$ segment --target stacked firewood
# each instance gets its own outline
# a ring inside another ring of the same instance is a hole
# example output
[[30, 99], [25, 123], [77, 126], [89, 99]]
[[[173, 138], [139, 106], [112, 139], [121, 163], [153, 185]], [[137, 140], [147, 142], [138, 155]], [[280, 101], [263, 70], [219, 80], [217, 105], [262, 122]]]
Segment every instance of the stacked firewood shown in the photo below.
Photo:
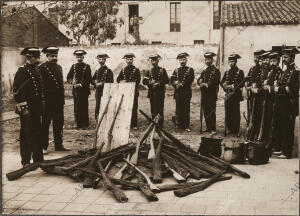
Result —
[[[83, 182], [83, 187], [92, 187], [95, 189], [102, 185], [110, 191], [119, 202], [127, 202], [128, 199], [123, 190], [140, 190], [149, 201], [158, 201], [156, 193], [173, 190], [175, 195], [180, 197], [201, 191], [218, 181], [229, 180], [233, 176], [226, 176], [225, 173], [231, 172], [246, 178], [251, 178], [248, 174], [238, 169], [227, 162], [212, 155], [201, 155], [185, 145], [170, 133], [165, 130], [158, 125], [159, 115], [153, 120], [148, 116], [144, 112], [140, 111], [150, 123], [148, 127], [140, 137], [137, 143], [129, 143], [120, 147], [103, 152], [104, 142], [97, 148], [93, 148], [79, 151], [75, 154], [68, 155], [64, 157], [32, 164], [26, 167], [7, 174], [8, 180], [15, 180], [30, 171], [40, 168], [50, 174], [67, 176], [78, 182]], [[161, 184], [166, 177], [173, 177], [178, 182], [175, 184]], [[203, 181], [189, 181], [190, 178], [197, 180], [207, 179]]]

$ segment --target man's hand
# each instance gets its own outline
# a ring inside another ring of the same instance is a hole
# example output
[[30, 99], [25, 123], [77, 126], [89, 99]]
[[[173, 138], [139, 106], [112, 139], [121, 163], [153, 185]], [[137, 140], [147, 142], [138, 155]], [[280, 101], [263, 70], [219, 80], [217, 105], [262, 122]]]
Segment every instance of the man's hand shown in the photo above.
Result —
[[203, 87], [208, 88], [208, 84], [206, 83], [201, 83], [200, 86], [200, 88], [205, 88]]
[[126, 83], [126, 80], [121, 80], [120, 83]]
[[104, 83], [102, 82], [97, 82], [96, 84], [96, 88], [101, 87], [99, 86], [103, 86]]
[[155, 80], [151, 80], [150, 83], [152, 85], [156, 83]]
[[152, 85], [154, 89], [158, 87], [159, 85], [159, 83], [157, 82], [153, 83]]
[[74, 88], [79, 88], [83, 86], [79, 83], [80, 84], [76, 84], [75, 83]]
[[251, 88], [251, 92], [254, 93], [258, 93], [258, 88]]
[[265, 91], [269, 91], [270, 86], [268, 85], [264, 85], [263, 88]]
[[174, 83], [176, 87], [179, 83], [179, 81], [176, 81]]
[[278, 92], [279, 87], [275, 87], [274, 90], [277, 94]]
[[184, 86], [180, 83], [176, 85], [176, 89], [179, 89], [183, 87]]
[[42, 100], [42, 108], [45, 109], [46, 105], [45, 100]]

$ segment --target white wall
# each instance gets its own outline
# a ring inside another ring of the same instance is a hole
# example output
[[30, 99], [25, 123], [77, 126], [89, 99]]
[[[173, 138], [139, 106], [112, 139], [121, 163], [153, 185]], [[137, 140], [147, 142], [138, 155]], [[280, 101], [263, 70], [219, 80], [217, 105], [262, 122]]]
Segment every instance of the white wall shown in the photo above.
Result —
[[212, 2], [208, 1], [181, 1], [181, 32], [170, 32], [170, 1], [160, 1], [138, 2], [135, 3], [131, 1], [131, 3], [125, 2], [120, 6], [118, 16], [124, 18], [125, 24], [118, 29], [116, 38], [112, 41], [107, 41], [106, 44], [110, 44], [112, 42], [116, 42], [123, 43], [126, 37], [127, 41], [133, 40], [132, 39], [128, 32], [128, 4], [139, 4], [139, 16], [143, 18], [139, 26], [141, 40], [147, 40], [151, 43], [153, 41], [160, 41], [163, 43], [171, 43], [179, 45], [190, 45], [194, 44], [194, 40], [204, 40], [206, 44], [215, 44], [219, 42], [219, 30], [212, 30], [212, 19], [213, 17]]
[[[253, 64], [253, 52], [259, 49], [270, 50], [274, 46], [279, 46], [284, 44], [288, 46], [291, 45], [300, 45], [300, 24], [296, 25], [272, 25], [250, 26], [245, 26], [225, 27], [224, 54], [224, 63], [222, 72], [228, 68], [227, 60], [229, 55], [233, 53], [237, 53], [241, 55], [242, 58], [238, 62], [239, 67], [247, 74], [250, 68]], [[296, 64], [299, 68], [300, 64], [300, 55], [296, 55]]]
[[[175, 46], [153, 45], [132, 46], [129, 45], [125, 46], [112, 46], [90, 47], [61, 47], [58, 56], [58, 62], [62, 67], [65, 81], [68, 72], [72, 64], [76, 63], [76, 59], [73, 54], [74, 50], [79, 49], [85, 49], [87, 52], [84, 61], [91, 65], [92, 75], [99, 66], [96, 56], [101, 53], [107, 53], [110, 57], [105, 64], [114, 71], [114, 75], [117, 76], [121, 69], [121, 67], [125, 65], [125, 60], [121, 58], [127, 53], [132, 51], [136, 56], [134, 63], [141, 70], [149, 69], [150, 63], [148, 59], [149, 55], [156, 53], [162, 56], [162, 58], [159, 65], [165, 68], [170, 76], [174, 69], [179, 66], [178, 62], [176, 58], [178, 53], [185, 52], [190, 54], [188, 61], [188, 66], [193, 67], [198, 74], [204, 67], [204, 58], [203, 56], [204, 52], [211, 51], [216, 53], [218, 48], [217, 46]], [[19, 66], [25, 63], [25, 61], [23, 57], [19, 55], [21, 49], [15, 48], [5, 48], [2, 49], [1, 69], [2, 83], [2, 92], [6, 95], [10, 93], [14, 76]], [[43, 53], [41, 56], [41, 63], [47, 60]]]

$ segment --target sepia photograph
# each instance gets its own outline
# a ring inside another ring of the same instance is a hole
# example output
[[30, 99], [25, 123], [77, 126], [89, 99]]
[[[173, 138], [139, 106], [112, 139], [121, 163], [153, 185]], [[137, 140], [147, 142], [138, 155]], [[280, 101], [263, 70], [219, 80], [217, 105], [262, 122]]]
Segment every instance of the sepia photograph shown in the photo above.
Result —
[[34, 0], [22, 1], [2, 0], [0, 4], [1, 14], [1, 118], [1, 215], [299, 215], [299, 91], [300, 55], [300, 0], [243, 0], [239, 1], [217, 0], [171, 1], [61, 0]]

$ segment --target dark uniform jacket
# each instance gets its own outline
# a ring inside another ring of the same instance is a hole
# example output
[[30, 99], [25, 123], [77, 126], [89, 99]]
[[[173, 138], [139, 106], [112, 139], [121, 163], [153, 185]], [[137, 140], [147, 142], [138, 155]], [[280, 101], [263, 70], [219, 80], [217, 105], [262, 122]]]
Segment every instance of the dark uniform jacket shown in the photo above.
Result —
[[118, 83], [123, 80], [126, 80], [126, 82], [134, 82], [136, 83], [135, 88], [135, 96], [139, 96], [139, 89], [138, 91], [139, 84], [141, 80], [140, 70], [133, 65], [128, 65], [122, 69], [120, 73], [117, 78], [117, 81]]
[[[194, 72], [193, 68], [186, 66], [182, 67], [180, 67], [174, 70], [174, 71], [171, 77], [171, 83], [175, 89], [174, 92], [174, 97], [176, 100], [176, 95], [181, 94], [185, 95], [187, 97], [191, 98], [192, 96], [192, 88], [191, 88], [194, 78]], [[175, 81], [179, 81], [183, 86], [181, 88], [177, 89], [176, 88]]]
[[65, 101], [64, 98], [64, 89], [63, 76], [62, 67], [56, 63], [52, 63], [48, 61], [39, 66], [39, 69], [43, 78], [44, 88], [45, 89], [46, 107], [50, 106], [50, 110], [52, 105], [63, 106]]
[[278, 66], [274, 67], [271, 67], [267, 76], [265, 80], [264, 79], [264, 84], [269, 85], [270, 87], [269, 93], [272, 94], [274, 94], [274, 88], [275, 80], [279, 80], [277, 79], [281, 76], [282, 72], [282, 69]]
[[246, 78], [247, 82], [248, 82], [248, 86], [252, 86], [250, 85], [255, 84], [257, 85], [258, 84], [261, 72], [261, 66], [257, 64], [257, 65], [254, 66], [250, 68], [249, 72]]
[[[163, 94], [165, 94], [165, 89], [166, 91], [165, 85], [169, 83], [169, 79], [167, 73], [165, 69], [158, 66], [157, 68], [153, 68], [149, 70], [147, 70], [145, 75], [143, 79], [143, 84], [148, 86], [148, 93], [147, 97], [150, 98], [153, 94], [153, 92], [159, 92]], [[157, 86], [153, 88], [152, 84], [150, 84], [153, 80], [159, 84]]]
[[97, 88], [96, 85], [97, 82], [112, 83], [114, 82], [113, 73], [106, 65], [105, 65], [96, 70], [96, 71], [92, 78], [92, 80], [91, 82], [94, 86], [99, 95], [100, 96], [104, 95], [103, 94], [104, 85], [101, 86]]
[[300, 71], [296, 68], [295, 63], [293, 63], [288, 66], [286, 70], [284, 70], [280, 78], [279, 79], [277, 84], [279, 88], [278, 89], [278, 93], [276, 94], [283, 96], [287, 96], [289, 99], [291, 103], [293, 111], [293, 113], [295, 116], [299, 115], [299, 75]]
[[[245, 80], [244, 77], [244, 72], [237, 67], [233, 67], [235, 68], [231, 68], [227, 71], [225, 71], [224, 75], [221, 81], [221, 85], [224, 91], [228, 94], [233, 94], [234, 96], [232, 97], [235, 97], [241, 101], [243, 100], [242, 93], [242, 89], [244, 85]], [[231, 93], [227, 87], [229, 85], [233, 85], [234, 91], [233, 89]]]
[[208, 87], [206, 88], [202, 88], [201, 91], [204, 97], [208, 97], [212, 99], [217, 100], [217, 97], [219, 89], [220, 77], [221, 75], [219, 70], [213, 65], [209, 66], [208, 66], [200, 75], [197, 82], [200, 86], [201, 83], [207, 83]]
[[72, 92], [74, 95], [75, 91], [85, 92], [86, 94], [90, 94], [90, 88], [89, 88], [91, 80], [91, 70], [90, 65], [87, 64], [83, 62], [81, 62], [72, 65], [68, 74], [67, 75], [67, 80], [73, 80], [73, 85], [77, 84], [81, 84], [82, 86], [75, 89], [74, 86]]
[[261, 70], [261, 72], [259, 78], [260, 78], [258, 82], [258, 88], [262, 88], [264, 84], [265, 79], [266, 80], [271, 69], [271, 67], [264, 65], [263, 66]]
[[13, 85], [14, 100], [15, 99], [17, 103], [27, 102], [27, 104], [31, 113], [34, 113], [39, 115], [42, 114], [43, 108], [42, 104], [42, 100], [44, 100], [44, 86], [42, 78], [37, 66], [35, 65], [26, 63], [26, 64], [18, 68], [18, 70], [15, 75]]

